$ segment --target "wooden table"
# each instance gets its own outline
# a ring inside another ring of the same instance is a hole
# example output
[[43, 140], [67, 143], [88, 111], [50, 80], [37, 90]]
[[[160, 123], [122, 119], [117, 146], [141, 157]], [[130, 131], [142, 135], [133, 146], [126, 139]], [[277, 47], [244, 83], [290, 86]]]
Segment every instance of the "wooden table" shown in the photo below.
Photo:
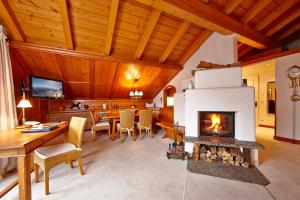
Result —
[[[116, 123], [120, 121], [120, 114], [118, 113], [109, 113], [108, 115], [107, 113], [105, 117], [108, 119], [112, 120], [112, 124], [111, 139], [114, 140], [115, 140], [115, 135]], [[138, 117], [139, 115], [140, 114], [135, 114], [135, 117]], [[134, 138], [135, 136], [135, 129], [134, 131]]]
[[30, 133], [22, 134], [21, 131], [23, 129], [12, 129], [5, 131], [0, 132], [0, 158], [7, 157], [17, 157], [18, 163], [18, 173], [19, 195], [19, 200], [31, 200], [31, 191], [30, 154], [36, 148], [57, 136], [63, 133], [67, 130], [68, 124], [69, 123], [66, 123], [58, 125], [59, 128], [49, 132]]

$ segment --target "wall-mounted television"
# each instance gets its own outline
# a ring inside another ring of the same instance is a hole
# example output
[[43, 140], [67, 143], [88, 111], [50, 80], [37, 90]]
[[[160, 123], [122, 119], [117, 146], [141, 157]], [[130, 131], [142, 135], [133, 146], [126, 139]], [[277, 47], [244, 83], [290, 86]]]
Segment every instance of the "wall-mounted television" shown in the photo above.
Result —
[[60, 99], [64, 98], [64, 83], [62, 80], [58, 80], [41, 77], [35, 76], [30, 76], [29, 86], [30, 96], [34, 98]]

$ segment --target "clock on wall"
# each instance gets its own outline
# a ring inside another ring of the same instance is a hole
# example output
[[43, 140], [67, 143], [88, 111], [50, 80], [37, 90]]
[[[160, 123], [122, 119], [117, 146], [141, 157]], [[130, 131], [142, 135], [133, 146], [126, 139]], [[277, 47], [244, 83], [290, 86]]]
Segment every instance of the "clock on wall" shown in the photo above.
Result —
[[299, 101], [300, 99], [299, 95], [297, 95], [296, 87], [299, 87], [300, 85], [300, 67], [298, 66], [293, 66], [289, 68], [287, 72], [288, 77], [291, 79], [291, 83], [290, 86], [293, 87], [293, 94], [290, 99], [294, 102]]
[[288, 71], [288, 77], [293, 80], [299, 78], [300, 78], [300, 67], [298, 66], [293, 66], [289, 68]]

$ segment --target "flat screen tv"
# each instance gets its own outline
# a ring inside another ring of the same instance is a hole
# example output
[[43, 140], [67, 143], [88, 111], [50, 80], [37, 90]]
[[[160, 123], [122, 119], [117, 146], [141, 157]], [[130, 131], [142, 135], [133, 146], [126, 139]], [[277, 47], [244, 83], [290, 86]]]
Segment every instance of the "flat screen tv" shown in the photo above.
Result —
[[64, 84], [62, 80], [58, 80], [46, 78], [35, 76], [30, 76], [29, 87], [30, 92], [30, 96], [36, 98], [45, 98], [50, 99], [48, 98], [60, 99], [64, 98]]

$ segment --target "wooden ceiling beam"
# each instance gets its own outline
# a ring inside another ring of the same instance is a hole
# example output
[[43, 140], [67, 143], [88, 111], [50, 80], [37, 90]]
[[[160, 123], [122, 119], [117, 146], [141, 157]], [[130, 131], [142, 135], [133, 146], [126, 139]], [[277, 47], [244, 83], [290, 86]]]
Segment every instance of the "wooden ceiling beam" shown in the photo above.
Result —
[[60, 12], [61, 20], [62, 20], [63, 28], [67, 44], [67, 48], [73, 50], [74, 48], [73, 40], [72, 35], [70, 24], [69, 16], [68, 11], [67, 1], [65, 0], [58, 0], [58, 4]]
[[285, 12], [297, 3], [300, 1], [298, 0], [287, 0], [289, 1], [285, 1], [277, 7], [268, 15], [261, 21], [255, 26], [255, 30], [260, 31], [262, 30], [268, 25], [276, 19], [282, 14]]
[[156, 9], [153, 9], [151, 13], [148, 21], [145, 28], [143, 33], [139, 41], [137, 48], [135, 52], [135, 59], [140, 59], [145, 48], [148, 42], [156, 24], [157, 24], [159, 18], [161, 13], [161, 11]]
[[300, 4], [293, 12], [289, 13], [290, 14], [286, 17], [282, 19], [280, 19], [280, 21], [274, 26], [270, 29], [268, 31], [266, 34], [267, 36], [271, 36], [280, 30], [285, 26], [300, 16]]
[[10, 47], [14, 49], [25, 50], [29, 50], [35, 52], [39, 52], [52, 53], [58, 55], [72, 56], [80, 58], [93, 59], [107, 61], [113, 61], [123, 63], [128, 63], [137, 64], [154, 67], [164, 68], [168, 68], [177, 69], [181, 70], [183, 68], [181, 66], [173, 64], [161, 64], [157, 62], [154, 61], [140, 60], [129, 59], [128, 57], [119, 57], [107, 56], [96, 54], [89, 53], [70, 50], [58, 48], [49, 47], [38, 45], [19, 42], [11, 41], [10, 43]]
[[252, 19], [264, 8], [270, 3], [274, 0], [259, 0], [256, 4], [249, 9], [243, 17], [242, 20], [242, 21], [245, 25], [247, 23]]
[[9, 32], [15, 41], [24, 42], [26, 41], [26, 37], [17, 19], [12, 10], [8, 4], [6, 0], [0, 0], [0, 15], [3, 21], [6, 26], [5, 27]]
[[106, 35], [106, 39], [104, 47], [104, 54], [106, 55], [110, 55], [112, 42], [113, 39], [114, 29], [116, 21], [117, 13], [119, 4], [119, 0], [112, 0], [109, 17], [107, 31]]
[[226, 4], [223, 10], [224, 13], [228, 15], [232, 13], [240, 4], [243, 0], [231, 0], [230, 2]]
[[191, 25], [191, 23], [186, 21], [182, 22], [182, 23], [177, 31], [168, 44], [165, 50], [162, 54], [159, 60], [160, 63], [164, 63], [165, 61], [174, 49], [180, 40], [189, 28]]
[[[177, 64], [182, 65], [192, 56], [194, 52], [202, 46], [202, 45], [209, 37], [213, 32], [213, 31], [205, 29], [205, 30], [200, 33], [200, 34], [192, 44], [192, 45], [188, 47], [185, 51], [180, 57], [177, 62]], [[238, 7], [241, 2], [241, 0], [231, 0], [231, 2], [227, 4], [223, 10], [223, 12], [229, 15], [230, 14], [234, 11], [236, 7]]]
[[[247, 41], [253, 41], [260, 44], [265, 47], [269, 47], [274, 48], [280, 46], [277, 42], [272, 40], [264, 35], [244, 24], [209, 6], [197, 0], [135, 0], [161, 10], [169, 14], [180, 18], [208, 29], [214, 31], [222, 33], [236, 33], [248, 39]], [[249, 42], [251, 46], [253, 42]]]
[[238, 39], [238, 41], [242, 43], [247, 44], [247, 45], [257, 49], [264, 49], [267, 48], [263, 45], [252, 40], [249, 40], [248, 38], [241, 36], [239, 36]]
[[283, 40], [295, 32], [299, 30], [300, 30], [300, 23], [298, 23], [298, 24], [292, 27], [278, 36], [276, 39], [277, 41], [281, 41]]
[[251, 56], [245, 58], [241, 60], [242, 67], [243, 66], [249, 65], [251, 64], [260, 62], [273, 59], [280, 57], [289, 55], [293, 54], [298, 53], [300, 52], [300, 48], [298, 49], [294, 49], [285, 51], [279, 50], [281, 49], [276, 49], [265, 52]]

